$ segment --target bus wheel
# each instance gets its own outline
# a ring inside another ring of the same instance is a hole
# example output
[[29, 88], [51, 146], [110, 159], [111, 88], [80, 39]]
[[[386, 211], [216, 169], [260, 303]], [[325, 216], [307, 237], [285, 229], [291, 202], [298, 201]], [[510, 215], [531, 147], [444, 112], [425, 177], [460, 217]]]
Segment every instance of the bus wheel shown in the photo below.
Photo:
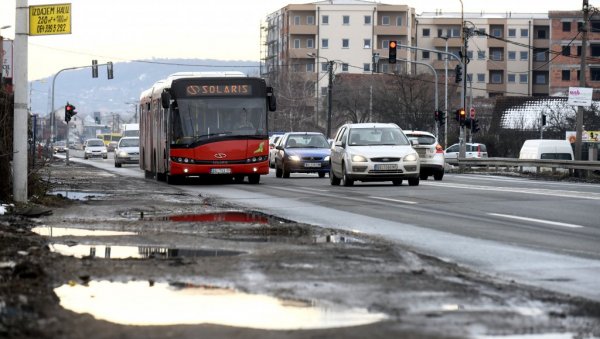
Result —
[[253, 174], [248, 176], [248, 180], [250, 184], [259, 184], [260, 180], [260, 175], [258, 174]]

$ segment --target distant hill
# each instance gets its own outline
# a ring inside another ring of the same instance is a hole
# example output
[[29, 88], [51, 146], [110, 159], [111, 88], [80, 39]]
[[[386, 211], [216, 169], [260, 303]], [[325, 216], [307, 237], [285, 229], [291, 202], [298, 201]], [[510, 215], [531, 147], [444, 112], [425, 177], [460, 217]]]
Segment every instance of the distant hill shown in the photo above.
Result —
[[[153, 59], [137, 61], [114, 63], [114, 79], [107, 80], [106, 66], [99, 66], [99, 78], [92, 78], [91, 68], [76, 70], [63, 71], [55, 79], [55, 108], [63, 107], [68, 102], [76, 106], [79, 117], [92, 116], [95, 111], [103, 114], [118, 113], [125, 122], [132, 117], [135, 110], [133, 104], [126, 104], [137, 102], [141, 92], [149, 88], [157, 81], [165, 78], [172, 73], [188, 71], [240, 71], [252, 76], [259, 76], [259, 63], [254, 61], [229, 61], [190, 59]], [[32, 112], [45, 116], [51, 111], [51, 96], [52, 76], [30, 83], [31, 102]]]

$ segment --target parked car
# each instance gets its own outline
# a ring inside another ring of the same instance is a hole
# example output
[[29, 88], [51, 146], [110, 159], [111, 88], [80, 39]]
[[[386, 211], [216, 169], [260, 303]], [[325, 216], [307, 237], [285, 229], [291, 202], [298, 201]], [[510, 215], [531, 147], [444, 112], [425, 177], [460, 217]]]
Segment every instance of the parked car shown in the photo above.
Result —
[[[479, 143], [466, 143], [466, 149], [465, 158], [487, 158], [488, 156], [486, 145]], [[445, 158], [447, 163], [457, 163], [459, 152], [459, 143], [452, 145], [445, 150]]]
[[53, 152], [55, 153], [62, 152], [66, 152], [66, 142], [64, 141], [58, 141], [54, 143], [52, 147], [53, 147]]
[[445, 159], [444, 151], [442, 147], [438, 142], [437, 138], [431, 133], [423, 131], [404, 131], [405, 135], [411, 140], [413, 148], [417, 151], [420, 161], [420, 180], [427, 180], [428, 176], [433, 176], [435, 180], [442, 180], [444, 175]]
[[97, 157], [102, 157], [103, 159], [107, 159], [107, 149], [102, 139], [93, 138], [91, 139], [87, 139], [84, 145], [84, 159], [88, 160], [86, 159]]
[[276, 146], [278, 145], [280, 140], [283, 135], [284, 134], [275, 134], [269, 137], [269, 167], [271, 168], [275, 168], [275, 156], [277, 152]]
[[564, 139], [555, 140], [551, 139], [533, 139], [529, 140], [526, 140], [522, 146], [519, 155], [519, 159], [547, 159], [570, 160], [574, 160], [574, 153], [571, 144], [568, 140]]
[[122, 164], [138, 164], [140, 155], [139, 146], [139, 137], [124, 137], [120, 139], [114, 152], [114, 163], [115, 167], [122, 167]]
[[330, 149], [326, 138], [322, 133], [314, 132], [291, 132], [283, 135], [281, 139], [276, 147], [275, 160], [276, 177], [289, 178], [290, 173], [317, 173], [319, 177], [323, 178], [329, 171], [330, 157]]
[[351, 186], [356, 181], [370, 182], [375, 181], [392, 181], [394, 185], [401, 185], [404, 179], [407, 179], [410, 186], [419, 186], [420, 165], [419, 156], [412, 146], [409, 140], [398, 125], [389, 123], [363, 123], [359, 124], [345, 124], [337, 132], [331, 152], [331, 162], [330, 181], [333, 186], [341, 183], [345, 186]]

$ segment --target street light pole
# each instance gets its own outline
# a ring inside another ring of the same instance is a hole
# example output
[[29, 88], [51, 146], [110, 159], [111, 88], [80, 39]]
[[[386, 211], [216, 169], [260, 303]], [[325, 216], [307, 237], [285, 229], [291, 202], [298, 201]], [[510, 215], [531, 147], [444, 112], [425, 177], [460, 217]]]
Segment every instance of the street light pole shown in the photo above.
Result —
[[324, 57], [315, 55], [314, 53], [307, 53], [308, 56], [315, 58], [321, 58], [327, 60], [328, 70], [328, 109], [327, 116], [326, 137], [330, 139], [331, 131], [331, 127], [332, 105], [332, 98], [333, 76], [333, 66], [335, 62]]

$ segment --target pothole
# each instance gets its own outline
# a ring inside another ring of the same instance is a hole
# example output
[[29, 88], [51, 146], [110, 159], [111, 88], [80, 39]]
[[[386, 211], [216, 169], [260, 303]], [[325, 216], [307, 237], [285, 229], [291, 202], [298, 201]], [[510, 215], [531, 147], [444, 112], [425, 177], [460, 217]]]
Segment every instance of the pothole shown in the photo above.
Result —
[[236, 256], [244, 254], [247, 252], [219, 249], [197, 249], [173, 248], [154, 246], [129, 246], [117, 245], [95, 244], [62, 244], [54, 243], [48, 245], [51, 251], [67, 256], [72, 256], [78, 258], [118, 259], [141, 259], [158, 258], [167, 259], [179, 257], [215, 257]]
[[43, 236], [54, 237], [72, 236], [76, 237], [91, 236], [116, 236], [133, 235], [138, 234], [134, 232], [121, 231], [107, 230], [87, 229], [71, 228], [59, 227], [43, 226], [39, 226], [31, 229], [31, 231], [38, 234]]
[[350, 308], [311, 301], [281, 299], [265, 295], [245, 293], [232, 289], [215, 286], [160, 283], [139, 281], [125, 282], [91, 281], [83, 285], [73, 283], [62, 285], [54, 290], [63, 308], [79, 313], [89, 313], [97, 319], [125, 325], [147, 326], [168, 325], [211, 324], [248, 328], [276, 330], [292, 330], [334, 328], [364, 325], [388, 319], [384, 313], [369, 312], [366, 308]]
[[78, 200], [82, 201], [89, 200], [92, 198], [99, 197], [103, 197], [107, 195], [107, 194], [96, 192], [71, 191], [62, 191], [58, 190], [56, 191], [52, 191], [48, 192], [49, 195], [53, 195], [61, 197], [72, 200]]

